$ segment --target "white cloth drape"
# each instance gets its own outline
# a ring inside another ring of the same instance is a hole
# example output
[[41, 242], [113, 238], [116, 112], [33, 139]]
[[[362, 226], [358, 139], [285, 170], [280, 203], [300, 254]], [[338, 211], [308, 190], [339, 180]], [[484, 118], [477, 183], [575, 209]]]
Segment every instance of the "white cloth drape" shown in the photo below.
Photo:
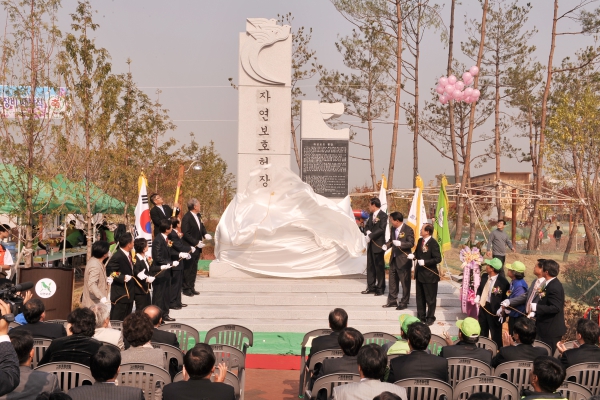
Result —
[[[225, 262], [239, 269], [272, 276], [296, 278], [335, 276], [363, 273], [366, 267], [366, 258], [362, 256], [366, 246], [365, 238], [358, 228], [349, 208], [349, 198], [338, 204], [316, 193], [294, 173], [286, 168], [272, 168], [268, 167], [252, 170], [253, 178], [246, 189], [239, 192], [228, 206], [221, 218], [215, 236], [216, 245], [215, 256], [221, 262]], [[268, 186], [264, 187], [260, 177], [268, 175]]]

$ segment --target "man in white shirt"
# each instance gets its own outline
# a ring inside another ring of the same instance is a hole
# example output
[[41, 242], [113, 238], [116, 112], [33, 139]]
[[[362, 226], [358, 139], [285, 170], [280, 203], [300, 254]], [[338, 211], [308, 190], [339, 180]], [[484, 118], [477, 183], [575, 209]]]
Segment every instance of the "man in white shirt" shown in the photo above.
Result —
[[542, 263], [546, 260], [542, 259], [538, 259], [536, 264], [534, 267], [534, 274], [536, 278], [531, 284], [528, 289], [527, 293], [517, 297], [510, 299], [506, 299], [500, 304], [504, 307], [509, 306], [515, 308], [524, 304], [526, 305], [526, 314], [530, 314], [532, 312], [531, 305], [538, 302], [539, 298], [538, 290], [542, 285], [545, 281], [543, 274]]
[[184, 261], [184, 268], [182, 289], [182, 293], [188, 297], [201, 294], [195, 290], [195, 284], [198, 266], [198, 261], [201, 255], [202, 249], [205, 245], [202, 241], [204, 239], [211, 240], [212, 236], [208, 234], [206, 229], [201, 220], [200, 210], [201, 208], [200, 203], [196, 198], [191, 198], [187, 204], [189, 212], [184, 215], [181, 225], [182, 239], [189, 246], [195, 247], [200, 251], [194, 251], [190, 258]]

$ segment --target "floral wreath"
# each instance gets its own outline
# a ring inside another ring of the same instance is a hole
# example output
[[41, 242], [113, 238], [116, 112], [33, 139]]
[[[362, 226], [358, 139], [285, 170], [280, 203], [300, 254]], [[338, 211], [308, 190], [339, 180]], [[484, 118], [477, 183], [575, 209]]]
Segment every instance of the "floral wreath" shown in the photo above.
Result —
[[471, 247], [465, 246], [460, 252], [459, 256], [462, 263], [461, 267], [463, 270], [463, 278], [461, 292], [461, 308], [463, 313], [467, 313], [467, 302], [474, 306], [475, 300], [477, 290], [480, 284], [480, 266], [483, 261], [483, 258], [478, 247]]

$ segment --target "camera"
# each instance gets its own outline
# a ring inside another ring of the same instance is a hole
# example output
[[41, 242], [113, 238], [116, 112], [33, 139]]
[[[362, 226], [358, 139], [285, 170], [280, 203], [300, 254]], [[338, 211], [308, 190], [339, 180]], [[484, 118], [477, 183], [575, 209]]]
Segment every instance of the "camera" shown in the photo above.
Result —
[[20, 313], [23, 305], [23, 297], [19, 296], [17, 292], [25, 291], [30, 289], [34, 286], [32, 282], [24, 282], [24, 283], [15, 285], [10, 280], [5, 280], [0, 283], [0, 299], [10, 306], [10, 313], [3, 315], [0, 310], [0, 318], [4, 319], [9, 323], [14, 321], [14, 316]]

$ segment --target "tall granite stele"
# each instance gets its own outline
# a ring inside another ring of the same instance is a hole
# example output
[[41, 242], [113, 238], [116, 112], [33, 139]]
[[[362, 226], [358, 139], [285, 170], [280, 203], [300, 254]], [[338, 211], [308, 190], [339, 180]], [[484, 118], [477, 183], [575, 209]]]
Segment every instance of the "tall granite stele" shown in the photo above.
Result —
[[277, 19], [247, 18], [246, 32], [240, 33], [238, 145], [238, 164], [237, 185], [239, 193], [246, 188], [251, 179], [257, 180], [258, 185], [269, 187], [271, 182], [268, 176], [262, 175], [251, 177], [248, 173], [257, 166], [268, 164], [290, 168], [291, 87], [292, 38], [291, 27], [287, 25], [277, 25]]

